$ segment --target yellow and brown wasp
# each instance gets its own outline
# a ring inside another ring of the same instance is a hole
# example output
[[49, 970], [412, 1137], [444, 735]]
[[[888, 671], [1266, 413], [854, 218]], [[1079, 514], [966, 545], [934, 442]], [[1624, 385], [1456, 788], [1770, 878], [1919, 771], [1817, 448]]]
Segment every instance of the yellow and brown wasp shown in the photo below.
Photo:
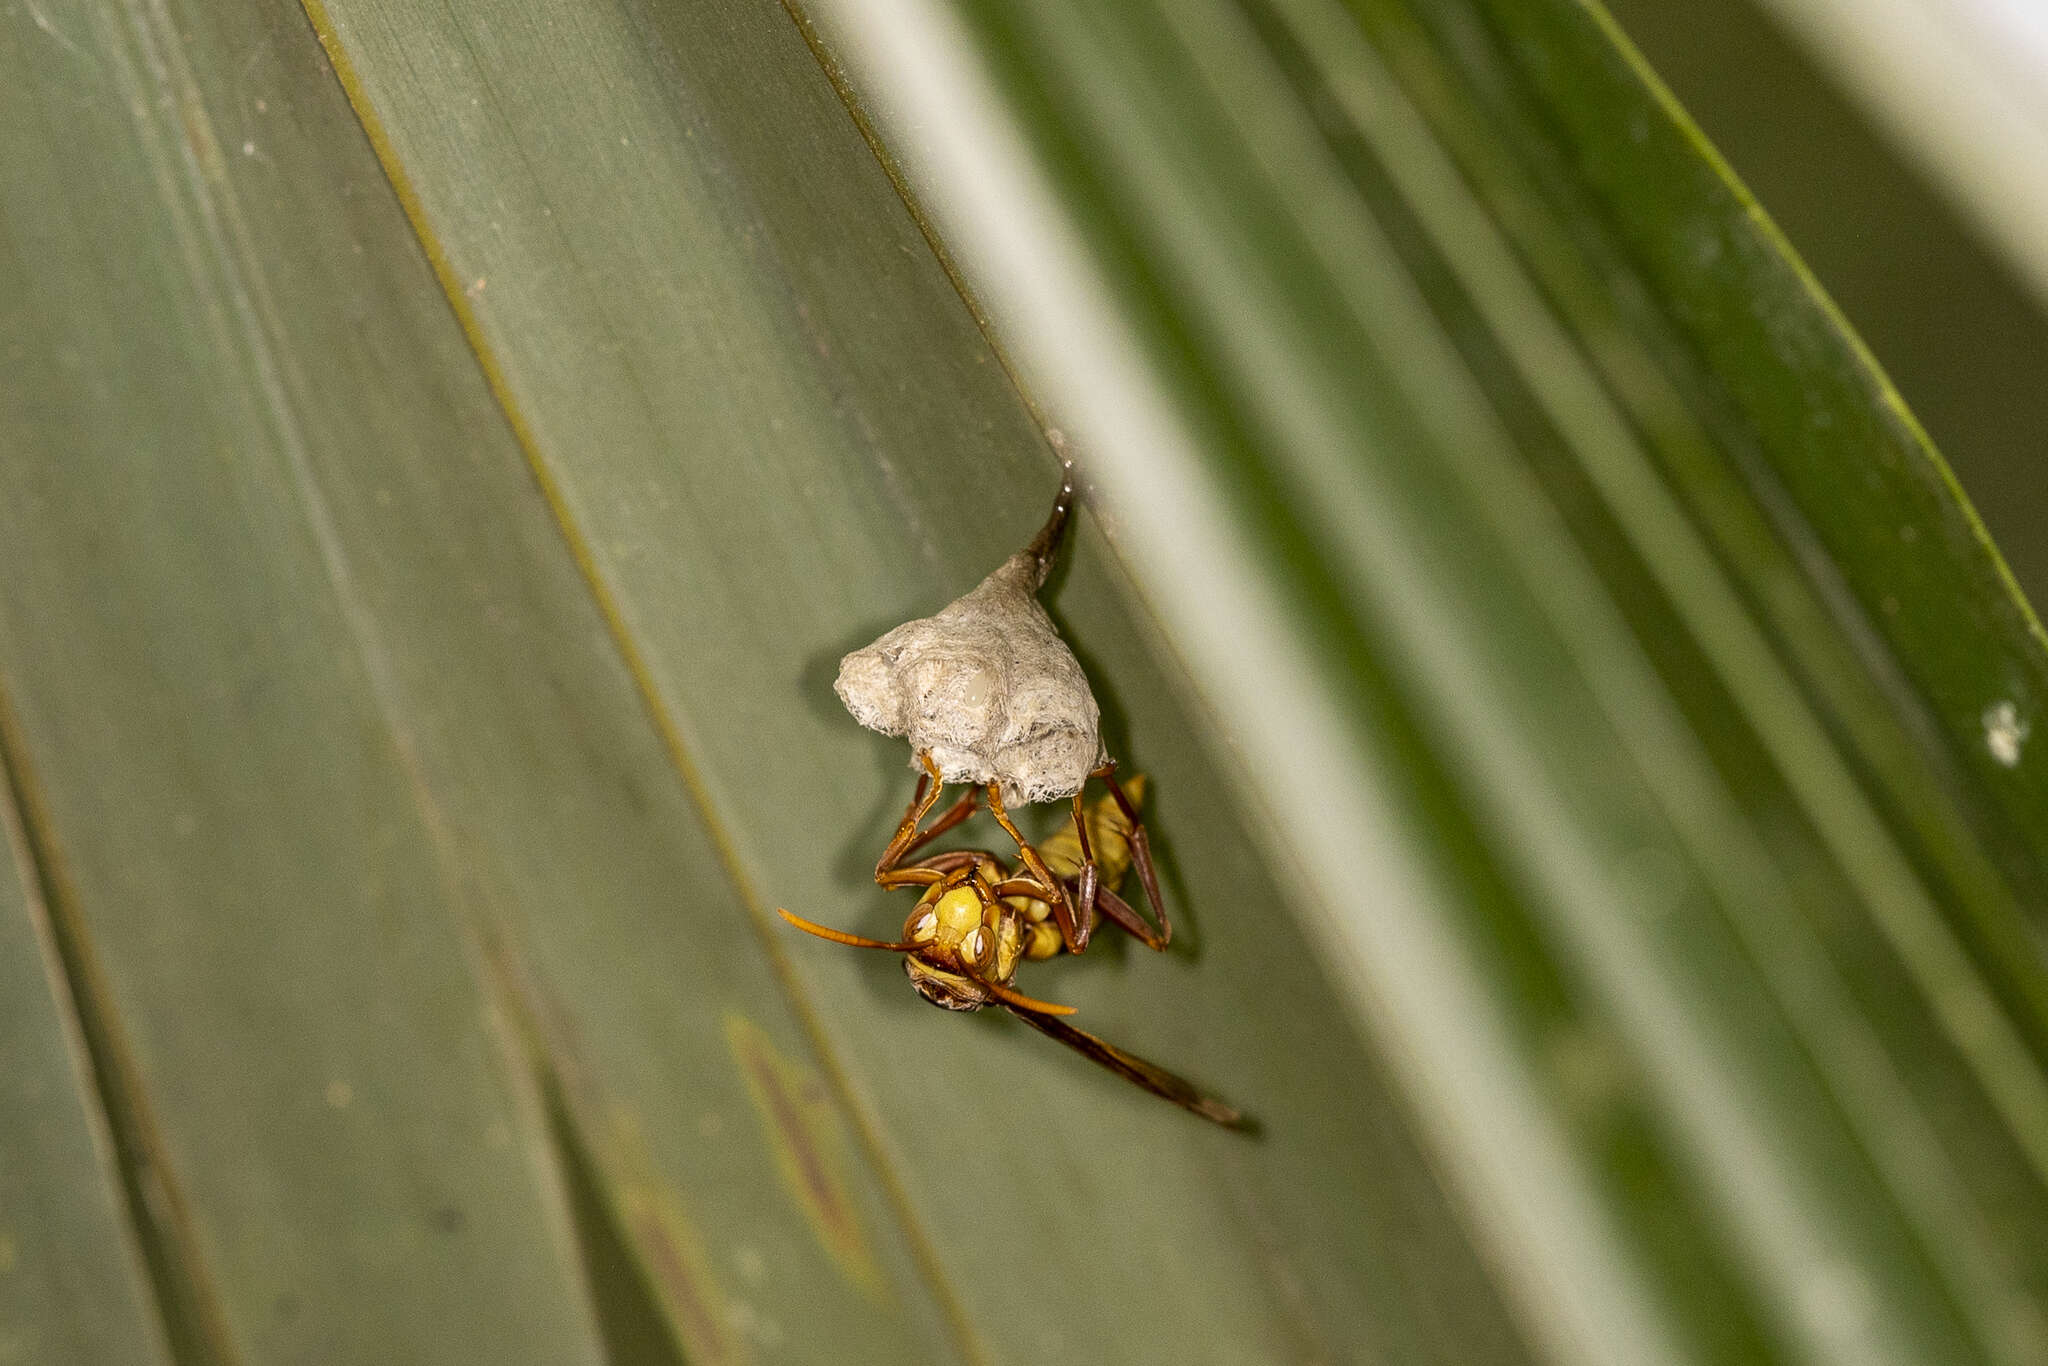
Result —
[[[1172, 1073], [1065, 1022], [1073, 1008], [1026, 996], [1013, 986], [1020, 963], [1085, 950], [1100, 915], [1154, 950], [1165, 950], [1172, 933], [1138, 807], [1143, 777], [1122, 786], [1099, 740], [1097, 709], [1082, 672], [1035, 598], [1062, 537], [1073, 499], [1071, 468], [1048, 521], [1033, 541], [969, 594], [936, 616], [901, 626], [844, 661], [837, 690], [863, 724], [911, 739], [918, 783], [903, 820], [875, 867], [875, 881], [884, 888], [921, 887], [898, 941], [877, 940], [821, 926], [781, 909], [779, 913], [799, 929], [836, 943], [900, 953], [913, 986], [929, 1003], [954, 1011], [974, 1011], [993, 1004], [1145, 1089], [1221, 1125], [1247, 1127], [1242, 1114]], [[1017, 848], [1017, 868], [987, 849], [954, 849], [914, 859], [919, 850], [968, 819], [982, 800]], [[1008, 802], [1071, 799], [1072, 817], [1055, 835], [1034, 846], [1011, 820]], [[1117, 894], [1130, 870], [1136, 870], [1156, 927]], [[947, 783], [965, 783], [967, 790], [929, 825], [924, 824]], [[1108, 793], [1088, 808], [1081, 792], [1088, 780], [1101, 780]]]

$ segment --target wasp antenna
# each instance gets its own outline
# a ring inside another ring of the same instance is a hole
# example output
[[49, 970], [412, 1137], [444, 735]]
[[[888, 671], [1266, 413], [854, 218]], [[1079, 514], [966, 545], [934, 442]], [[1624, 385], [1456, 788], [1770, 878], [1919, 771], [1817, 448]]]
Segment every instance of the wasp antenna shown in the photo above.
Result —
[[1076, 1008], [1035, 999], [983, 977], [976, 976], [974, 980], [1008, 1006], [1045, 1015], [1064, 1016], [1075, 1014]]
[[1049, 518], [1026, 548], [1035, 563], [1037, 584], [1042, 585], [1061, 544], [1070, 515], [1075, 494], [1074, 469], [1071, 459], [1063, 459], [1062, 482]]
[[907, 942], [890, 942], [871, 939], [822, 926], [804, 919], [782, 908], [777, 908], [780, 916], [799, 929], [818, 937], [837, 943], [853, 947], [879, 949], [897, 952], [911, 952], [920, 946]]

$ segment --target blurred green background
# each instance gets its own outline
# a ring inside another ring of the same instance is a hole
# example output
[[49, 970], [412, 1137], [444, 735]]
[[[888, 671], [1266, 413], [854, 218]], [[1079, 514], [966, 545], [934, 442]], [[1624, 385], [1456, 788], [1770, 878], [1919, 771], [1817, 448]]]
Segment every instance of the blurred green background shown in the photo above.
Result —
[[1612, 0], [1609, 10], [1775, 220], [1879, 359], [1962, 483], [2033, 604], [2048, 602], [2048, 313], [1964, 211], [1882, 132], [1859, 104], [1770, 13], [1742, 0]]
[[[0, 8], [0, 1114], [0, 1362], [969, 1363], [2048, 1363], [2048, 642], [1910, 411], [1597, 4], [1546, 0], [30, 0]], [[1112, 753], [1139, 772], [1179, 931], [1167, 955], [1103, 944], [1024, 983], [1254, 1111], [1256, 1138], [1199, 1123], [1004, 1020], [936, 1015], [885, 961], [797, 935], [775, 907], [871, 933], [902, 922], [870, 871], [909, 790], [903, 745], [856, 727], [830, 692], [842, 653], [966, 590], [1038, 525], [1064, 448], [1082, 453], [1088, 495], [1047, 602], [1094, 680]], [[2038, 595], [2039, 321], [2003, 268], [1755, 15], [1674, 6], [1621, 13], [1895, 373]]]

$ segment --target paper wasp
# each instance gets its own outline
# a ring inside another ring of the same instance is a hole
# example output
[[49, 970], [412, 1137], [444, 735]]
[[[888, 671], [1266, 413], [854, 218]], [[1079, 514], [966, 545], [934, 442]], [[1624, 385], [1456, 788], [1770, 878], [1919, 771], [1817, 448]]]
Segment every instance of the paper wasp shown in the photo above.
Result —
[[[1035, 598], [1063, 535], [1074, 495], [1070, 467], [1051, 516], [1033, 541], [970, 593], [934, 617], [908, 623], [845, 659], [836, 689], [862, 724], [911, 739], [918, 780], [910, 805], [874, 870], [879, 886], [922, 888], [898, 941], [878, 940], [835, 930], [780, 910], [790, 924], [835, 943], [900, 953], [913, 986], [929, 1003], [954, 1011], [975, 1011], [993, 1004], [1141, 1087], [1223, 1126], [1249, 1127], [1239, 1112], [1172, 1073], [1065, 1022], [1073, 1009], [1024, 995], [1013, 986], [1019, 964], [1085, 950], [1100, 914], [1154, 950], [1165, 950], [1172, 934], [1137, 804], [1143, 779], [1134, 776], [1127, 792], [1100, 744], [1097, 707], [1079, 666]], [[969, 818], [982, 800], [1016, 846], [1018, 867], [986, 849], [956, 849], [913, 859], [920, 849]], [[1009, 817], [1006, 802], [1067, 799], [1073, 817], [1055, 835], [1034, 847]], [[1131, 869], [1136, 870], [1156, 928], [1117, 893]], [[924, 824], [949, 781], [968, 789], [929, 825]], [[1081, 791], [1090, 779], [1103, 781], [1108, 794], [1087, 808]]]
[[[1077, 795], [1075, 817], [1036, 849], [1018, 837], [1025, 866], [1015, 871], [989, 850], [953, 850], [905, 863], [912, 852], [972, 814], [982, 791], [972, 788], [928, 828], [917, 828], [941, 789], [931, 772], [921, 777], [910, 811], [876, 869], [876, 882], [885, 887], [923, 887], [897, 941], [875, 940], [822, 926], [780, 909], [781, 916], [800, 929], [838, 944], [900, 952], [913, 987], [930, 1003], [954, 1011], [974, 1011], [995, 1003], [1035, 1028], [1145, 1089], [1222, 1125], [1242, 1127], [1240, 1113], [1176, 1075], [1064, 1021], [1074, 1008], [1025, 996], [1012, 986], [1020, 963], [1071, 951], [1053, 909], [1062, 904], [1092, 907], [1154, 949], [1165, 949], [1171, 925], [1153, 899], [1160, 924], [1156, 932], [1114, 890], [1136, 855], [1149, 895], [1156, 884], [1134, 809], [1143, 777], [1132, 778], [1129, 792], [1118, 786], [1084, 813]], [[1092, 898], [1083, 900], [1084, 885], [1093, 882]], [[1043, 878], [1029, 868], [1034, 861], [1046, 870]]]

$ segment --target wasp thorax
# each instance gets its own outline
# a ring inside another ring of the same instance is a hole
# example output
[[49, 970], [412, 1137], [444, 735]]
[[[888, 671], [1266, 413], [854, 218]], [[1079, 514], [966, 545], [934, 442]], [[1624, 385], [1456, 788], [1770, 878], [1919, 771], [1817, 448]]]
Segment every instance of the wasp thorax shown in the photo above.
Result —
[[975, 1010], [991, 1002], [993, 995], [986, 983], [1009, 985], [1029, 939], [1026, 919], [1005, 902], [988, 900], [971, 882], [949, 886], [938, 884], [929, 889], [905, 923], [905, 940], [920, 946], [905, 958], [905, 971], [918, 991], [928, 1000], [949, 1010]]
[[1022, 917], [1007, 909], [998, 917], [996, 928], [996, 973], [999, 980], [1006, 982], [1014, 975], [1018, 961], [1023, 955], [1027, 938]]

